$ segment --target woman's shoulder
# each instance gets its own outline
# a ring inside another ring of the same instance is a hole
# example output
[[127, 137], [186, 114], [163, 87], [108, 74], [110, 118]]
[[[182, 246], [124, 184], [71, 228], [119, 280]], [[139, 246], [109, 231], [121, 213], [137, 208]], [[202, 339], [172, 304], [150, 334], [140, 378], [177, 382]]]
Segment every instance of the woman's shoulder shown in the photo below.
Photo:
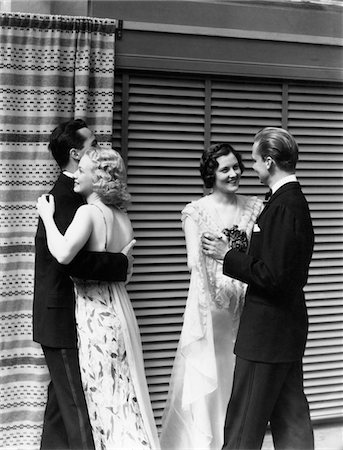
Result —
[[263, 201], [256, 196], [252, 196], [238, 195], [238, 201], [241, 202], [241, 209], [242, 213], [240, 223], [240, 227], [244, 229], [256, 221], [263, 208]]
[[103, 216], [107, 207], [107, 206], [102, 204], [102, 206], [91, 203], [87, 203], [82, 205], [78, 208], [77, 213], [82, 216], [87, 216], [92, 217], [101, 215]]
[[263, 200], [261, 199], [257, 196], [251, 196], [247, 195], [237, 194], [237, 197], [238, 201], [242, 206], [247, 208], [252, 207], [256, 207], [262, 209], [263, 205]]
[[91, 216], [93, 213], [93, 205], [88, 204], [84, 204], [80, 206], [79, 206], [76, 212], [76, 214], [83, 217], [84, 216]]
[[130, 223], [129, 215], [128, 215], [127, 211], [117, 207], [111, 205], [107, 205], [108, 209], [112, 212], [114, 218], [119, 219], [122, 221]]
[[210, 195], [205, 195], [201, 197], [190, 202], [191, 203], [186, 204], [185, 208], [191, 208], [189, 207], [196, 208], [200, 208], [207, 204], [209, 200]]
[[112, 208], [105, 204], [101, 202], [95, 203], [88, 203], [83, 205], [78, 208], [78, 213], [80, 217], [89, 218], [93, 221], [94, 224], [101, 223], [105, 222], [106, 226], [113, 226], [114, 216], [112, 212]]
[[192, 216], [197, 215], [200, 211], [204, 209], [205, 205], [207, 202], [207, 197], [209, 196], [204, 196], [202, 197], [197, 199], [190, 202], [191, 203], [186, 204], [182, 211], [182, 216]]

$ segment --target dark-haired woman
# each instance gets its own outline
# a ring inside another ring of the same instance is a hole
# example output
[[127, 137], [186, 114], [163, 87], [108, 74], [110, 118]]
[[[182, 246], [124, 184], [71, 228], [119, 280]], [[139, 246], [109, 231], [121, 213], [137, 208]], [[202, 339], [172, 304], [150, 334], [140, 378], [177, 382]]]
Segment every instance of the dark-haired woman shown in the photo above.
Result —
[[201, 237], [203, 233], [210, 233], [218, 239], [228, 240], [234, 246], [242, 251], [246, 251], [255, 221], [261, 210], [264, 203], [256, 197], [237, 195], [240, 180], [244, 167], [240, 154], [229, 144], [221, 143], [212, 146], [203, 153], [200, 163], [200, 172], [206, 188], [211, 188], [211, 193], [186, 205], [182, 212], [182, 221], [186, 239], [188, 267], [191, 272], [191, 277], [181, 336], [174, 364], [166, 408], [163, 416], [161, 440], [161, 449], [188, 449], [217, 450], [223, 446], [223, 430], [226, 410], [231, 392], [235, 359], [233, 351], [235, 337], [244, 300], [246, 284], [223, 275], [222, 262], [208, 257], [201, 251]]
[[[159, 450], [159, 444], [145, 376], [141, 343], [137, 322], [124, 283], [115, 283], [74, 280], [76, 303], [76, 318], [79, 356], [82, 382], [91, 424], [96, 450]], [[51, 195], [49, 203], [44, 195], [38, 199], [37, 208], [46, 228], [48, 245], [50, 251], [60, 264], [68, 264], [84, 246], [89, 250], [101, 252], [117, 252], [129, 244], [133, 238], [133, 231], [126, 209], [130, 196], [127, 191], [124, 162], [117, 151], [95, 147], [86, 151], [80, 161], [78, 170], [75, 175], [74, 191], [83, 195], [88, 203], [79, 207], [72, 222], [63, 236], [54, 223], [54, 199]]]

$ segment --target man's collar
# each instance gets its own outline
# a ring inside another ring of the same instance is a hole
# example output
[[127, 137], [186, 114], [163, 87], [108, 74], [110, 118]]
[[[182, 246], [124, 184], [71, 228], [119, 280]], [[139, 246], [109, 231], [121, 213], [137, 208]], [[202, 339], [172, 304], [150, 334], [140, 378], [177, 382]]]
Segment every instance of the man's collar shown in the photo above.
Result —
[[287, 183], [293, 182], [297, 182], [298, 181], [295, 174], [291, 174], [283, 178], [270, 187], [272, 191], [273, 194], [281, 187]]
[[74, 178], [74, 174], [73, 174], [70, 172], [66, 170], [62, 170], [64, 171], [62, 173], [66, 176], [70, 178]]

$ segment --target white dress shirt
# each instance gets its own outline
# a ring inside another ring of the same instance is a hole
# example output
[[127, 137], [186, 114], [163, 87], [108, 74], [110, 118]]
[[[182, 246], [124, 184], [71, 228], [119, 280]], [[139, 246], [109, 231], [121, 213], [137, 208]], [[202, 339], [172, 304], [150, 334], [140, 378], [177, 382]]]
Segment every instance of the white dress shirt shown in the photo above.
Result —
[[272, 191], [272, 194], [274, 194], [279, 188], [288, 183], [292, 182], [296, 182], [298, 181], [295, 174], [291, 174], [291, 175], [285, 177], [280, 180], [270, 187]]

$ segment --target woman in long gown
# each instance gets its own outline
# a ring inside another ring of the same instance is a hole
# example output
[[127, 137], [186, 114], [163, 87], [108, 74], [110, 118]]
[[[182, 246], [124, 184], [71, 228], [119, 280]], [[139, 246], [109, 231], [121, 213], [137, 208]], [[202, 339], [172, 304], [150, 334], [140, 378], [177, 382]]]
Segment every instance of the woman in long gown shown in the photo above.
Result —
[[222, 262], [205, 256], [201, 250], [201, 234], [210, 232], [219, 238], [229, 240], [230, 244], [244, 251], [247, 248], [254, 224], [264, 204], [256, 197], [249, 197], [236, 194], [244, 167], [240, 155], [228, 144], [217, 144], [204, 151], [200, 164], [200, 171], [206, 187], [212, 189], [212, 193], [186, 205], [182, 212], [182, 220], [186, 241], [188, 266], [191, 272], [190, 284], [184, 317], [184, 322], [172, 372], [168, 398], [162, 421], [162, 431], [160, 439], [162, 450], [205, 449], [217, 450], [222, 448], [224, 423], [227, 406], [231, 392], [235, 360], [233, 349], [246, 289], [246, 284], [223, 275], [222, 270]]
[[[96, 450], [135, 449], [160, 449], [144, 371], [142, 350], [138, 325], [124, 283], [115, 283], [75, 280], [76, 316], [81, 374]], [[50, 194], [48, 202], [45, 195], [38, 199], [37, 208], [46, 228], [49, 250], [61, 264], [68, 264], [84, 245], [88, 250], [103, 252], [119, 252], [133, 240], [133, 230], [126, 212], [126, 206], [130, 198], [125, 181], [125, 168], [121, 157], [116, 151], [97, 148], [88, 149], [81, 159], [76, 173], [74, 190], [85, 197], [87, 203], [78, 209], [72, 222], [64, 235], [60, 234], [53, 219], [54, 209], [54, 199]]]

